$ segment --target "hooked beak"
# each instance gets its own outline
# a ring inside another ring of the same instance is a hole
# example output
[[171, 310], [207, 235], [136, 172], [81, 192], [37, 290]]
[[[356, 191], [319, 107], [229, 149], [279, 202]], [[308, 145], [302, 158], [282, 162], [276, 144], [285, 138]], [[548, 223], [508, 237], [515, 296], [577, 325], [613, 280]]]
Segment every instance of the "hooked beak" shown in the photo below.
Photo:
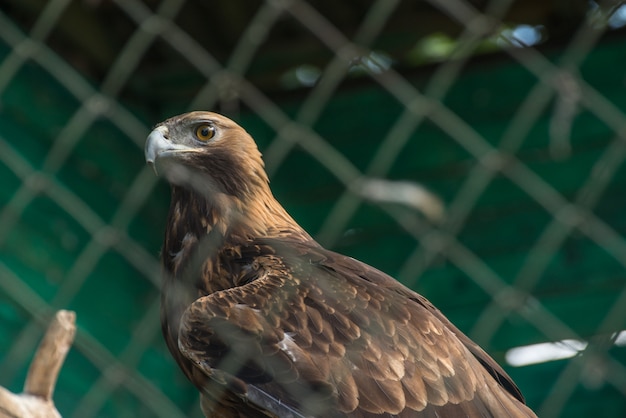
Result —
[[148, 165], [151, 165], [156, 175], [160, 175], [157, 169], [157, 159], [170, 156], [180, 151], [188, 150], [188, 147], [178, 144], [172, 143], [168, 137], [168, 128], [162, 125], [155, 128], [149, 135], [145, 144], [145, 158]]

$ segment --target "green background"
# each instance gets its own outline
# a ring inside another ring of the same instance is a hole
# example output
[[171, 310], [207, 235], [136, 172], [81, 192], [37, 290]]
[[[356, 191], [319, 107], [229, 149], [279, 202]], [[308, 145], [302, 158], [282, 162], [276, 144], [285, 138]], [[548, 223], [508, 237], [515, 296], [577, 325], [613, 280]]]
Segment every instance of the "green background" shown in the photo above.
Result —
[[[626, 415], [625, 376], [626, 347], [607, 344], [607, 334], [624, 329], [625, 254], [626, 124], [606, 122], [626, 120], [626, 37], [620, 30], [605, 34], [580, 60], [573, 73], [608, 103], [608, 107], [579, 100], [568, 126], [571, 153], [559, 156], [551, 152], [551, 132], [560, 97], [519, 61], [499, 51], [477, 56], [464, 65], [440, 103], [485, 140], [486, 149], [500, 149], [514, 156], [500, 172], [491, 172], [460, 226], [430, 224], [417, 212], [399, 204], [362, 202], [344, 224], [328, 227], [324, 223], [347, 187], [328, 168], [330, 164], [310, 154], [308, 145], [295, 146], [280, 160], [278, 151], [291, 140], [307, 141], [307, 137], [278, 139], [275, 125], [244, 98], [241, 107], [224, 110], [251, 133], [266, 156], [273, 192], [300, 224], [326, 245], [382, 269], [427, 297], [502, 364], [524, 392], [530, 406], [551, 416], [593, 416], [620, 417]], [[163, 343], [158, 322], [158, 257], [169, 200], [169, 188], [145, 167], [142, 146], [149, 127], [167, 117], [189, 110], [192, 99], [206, 80], [183, 65], [172, 63], [171, 52], [147, 53], [119, 95], [105, 92], [87, 104], [81, 98], [105, 89], [96, 67], [79, 67], [59, 46], [61, 35], [50, 36], [49, 49], [19, 61], [15, 39], [21, 39], [29, 29], [27, 13], [10, 7], [3, 18], [13, 22], [0, 39], [0, 356], [0, 384], [19, 393], [31, 357], [49, 319], [57, 308], [77, 311], [78, 336], [62, 370], [54, 399], [63, 417], [200, 416], [196, 393], [173, 363]], [[361, 172], [366, 172], [384, 139], [407, 107], [372, 77], [353, 75], [341, 83], [310, 128]], [[383, 178], [419, 183], [441, 198], [449, 210], [464, 191], [481, 189], [469, 183], [483, 167], [480, 158], [433, 116], [411, 129], [410, 138]], [[530, 298], [520, 310], [506, 312], [491, 305], [494, 297], [470, 265], [462, 264], [450, 248], [430, 258], [428, 252], [437, 233], [450, 235], [504, 282], [512, 285], [520, 273], [546, 262], [529, 286]], [[571, 333], [595, 344], [577, 358], [513, 368], [505, 364], [504, 353], [512, 347], [573, 337]], [[296, 119], [307, 101], [308, 88], [285, 89], [265, 80], [287, 65], [271, 61], [283, 53], [278, 48], [275, 56], [258, 56], [246, 76], [289, 118]], [[439, 64], [410, 64], [397, 62], [398, 75], [419, 91], [428, 90]], [[596, 223], [583, 220], [571, 230], [554, 220], [568, 215], [559, 204], [569, 202], [588, 207]], [[537, 116], [520, 128], [520, 145], [509, 149], [503, 143], [526, 100]], [[572, 45], [557, 38], [541, 47], [540, 54], [556, 65], [568, 60]], [[531, 194], [511, 175], [520, 165], [532, 174]], [[326, 62], [329, 51], [304, 59], [295, 52], [284, 60]], [[557, 242], [554, 252], [536, 250], [549, 231]], [[404, 38], [393, 32], [378, 41], [390, 50]], [[401, 225], [399, 218], [415, 223], [418, 239]], [[46, 53], [66, 60], [57, 71]], [[153, 67], [160, 57], [164, 62], [157, 72]], [[605, 109], [617, 109], [617, 116], [607, 115]], [[555, 323], [542, 322], [545, 312]], [[184, 27], [185, 8], [178, 23]]]

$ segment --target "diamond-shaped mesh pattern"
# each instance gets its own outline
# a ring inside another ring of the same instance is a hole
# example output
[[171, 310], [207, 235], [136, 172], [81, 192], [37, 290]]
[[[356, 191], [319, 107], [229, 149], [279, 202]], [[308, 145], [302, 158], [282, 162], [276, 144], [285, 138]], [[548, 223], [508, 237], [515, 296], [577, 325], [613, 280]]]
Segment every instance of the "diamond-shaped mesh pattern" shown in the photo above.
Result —
[[[300, 0], [246, 2], [140, 1], [136, 0], [19, 2], [0, 1], [0, 177], [3, 185], [0, 192], [0, 333], [0, 384], [17, 391], [46, 323], [58, 308], [76, 309], [79, 325], [75, 346], [62, 370], [55, 400], [65, 417], [200, 416], [196, 392], [177, 369], [163, 345], [159, 322], [159, 248], [168, 204], [167, 187], [143, 164], [143, 144], [152, 124], [191, 109], [216, 109], [241, 123], [259, 142], [276, 195], [321, 243], [380, 267], [432, 300], [452, 320], [504, 364], [503, 352], [514, 346], [572, 339], [590, 342], [574, 359], [508, 369], [541, 417], [588, 415], [603, 400], [600, 416], [626, 415], [626, 355], [615, 334], [626, 327], [626, 225], [621, 214], [625, 208], [626, 113], [624, 8], [610, 2], [538, 2], [444, 0], [425, 2], [390, 0], [317, 3]], [[545, 43], [525, 47], [524, 29]], [[566, 27], [546, 24], [559, 16]]]

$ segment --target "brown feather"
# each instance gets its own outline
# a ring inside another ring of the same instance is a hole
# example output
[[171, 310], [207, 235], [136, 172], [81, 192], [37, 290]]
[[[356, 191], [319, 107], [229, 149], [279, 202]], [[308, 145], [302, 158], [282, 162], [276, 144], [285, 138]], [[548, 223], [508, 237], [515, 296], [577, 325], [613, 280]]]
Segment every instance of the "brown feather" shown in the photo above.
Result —
[[[193, 112], [167, 120], [155, 128], [146, 145], [146, 157], [172, 184], [172, 199], [162, 254], [164, 271], [161, 321], [167, 346], [184, 373], [202, 391], [202, 408], [207, 416], [242, 417], [281, 416], [420, 417], [534, 417], [514, 383], [496, 362], [448, 321], [429, 301], [373, 267], [322, 248], [293, 220], [271, 194], [259, 151], [251, 137], [231, 120], [210, 112]], [[199, 141], [193, 134], [199, 125], [210, 124], [217, 134], [208, 141]]]

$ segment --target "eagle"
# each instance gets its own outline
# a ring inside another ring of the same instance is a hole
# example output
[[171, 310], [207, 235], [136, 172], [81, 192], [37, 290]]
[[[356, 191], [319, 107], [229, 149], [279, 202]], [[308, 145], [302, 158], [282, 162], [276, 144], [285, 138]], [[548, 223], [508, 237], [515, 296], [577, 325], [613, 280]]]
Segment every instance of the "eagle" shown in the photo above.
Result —
[[180, 368], [200, 392], [202, 413], [210, 417], [535, 417], [511, 377], [484, 351], [459, 330], [425, 298], [374, 267], [321, 247], [287, 212], [272, 194], [262, 158], [254, 140], [243, 128], [225, 116], [210, 112], [197, 111], [170, 118], [154, 127], [145, 144], [145, 161], [171, 184], [171, 200], [161, 255], [163, 272], [161, 322], [166, 345]]

